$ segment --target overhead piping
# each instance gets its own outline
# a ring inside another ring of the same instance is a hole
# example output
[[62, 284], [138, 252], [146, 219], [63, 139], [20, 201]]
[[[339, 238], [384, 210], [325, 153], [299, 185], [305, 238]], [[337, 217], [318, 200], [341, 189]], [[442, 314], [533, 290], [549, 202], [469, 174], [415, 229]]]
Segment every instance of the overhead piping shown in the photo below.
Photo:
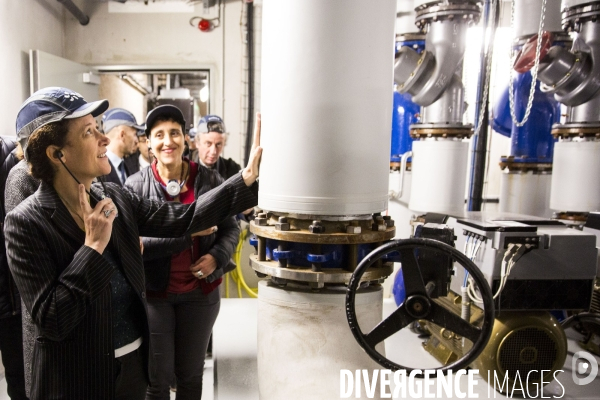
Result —
[[78, 6], [74, 4], [72, 0], [56, 0], [60, 3], [78, 20], [80, 24], [84, 26], [88, 24], [90, 20], [88, 16], [80, 10]]

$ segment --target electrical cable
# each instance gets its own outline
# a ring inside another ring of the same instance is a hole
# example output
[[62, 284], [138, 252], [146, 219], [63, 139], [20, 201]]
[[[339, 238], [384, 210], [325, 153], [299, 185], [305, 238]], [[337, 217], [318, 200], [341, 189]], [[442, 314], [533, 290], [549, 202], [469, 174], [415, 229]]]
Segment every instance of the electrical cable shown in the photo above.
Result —
[[561, 322], [563, 329], [567, 329], [575, 323], [579, 322], [592, 323], [600, 326], [600, 314], [591, 312], [583, 312], [578, 314], [571, 316], [567, 318]]
[[[533, 246], [529, 244], [511, 243], [505, 252], [502, 262], [500, 274], [500, 283], [496, 293], [492, 296], [496, 300], [501, 294], [511, 273], [512, 269], [518, 260], [527, 252], [533, 248]], [[482, 302], [481, 297], [476, 293], [473, 280], [469, 279], [468, 286], [468, 293], [472, 301]]]

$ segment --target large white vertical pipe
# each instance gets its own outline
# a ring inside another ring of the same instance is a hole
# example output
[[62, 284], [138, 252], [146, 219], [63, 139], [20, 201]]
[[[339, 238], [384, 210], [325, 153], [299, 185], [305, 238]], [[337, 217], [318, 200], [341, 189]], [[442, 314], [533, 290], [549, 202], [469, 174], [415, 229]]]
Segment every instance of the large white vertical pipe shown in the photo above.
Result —
[[[345, 311], [346, 290], [342, 287], [329, 289], [316, 293], [299, 289], [284, 289], [261, 280], [259, 284], [258, 315], [258, 372], [260, 400], [328, 400], [341, 398], [340, 370], [369, 370], [369, 377], [373, 375], [373, 370], [382, 368], [366, 354], [358, 344], [348, 326]], [[382, 319], [382, 287], [372, 286], [357, 293], [356, 302], [356, 311], [358, 320], [363, 332], [370, 332]], [[374, 397], [369, 397], [363, 389], [360, 397], [355, 396], [356, 392], [352, 391], [352, 398], [379, 398], [379, 386]], [[376, 347], [377, 351], [384, 355], [386, 350], [381, 342]]]
[[422, 140], [413, 142], [412, 173], [412, 180], [409, 205], [410, 210], [421, 212], [436, 212], [440, 213], [464, 210], [468, 151], [469, 146], [467, 142], [456, 140], [443, 139], [445, 140]]
[[264, 210], [315, 215], [357, 215], [378, 212], [387, 209], [387, 203], [393, 79], [395, 0], [263, 0], [262, 86], [261, 103], [263, 118], [261, 143], [264, 149], [261, 167], [259, 206]]
[[600, 210], [600, 164], [600, 142], [594, 141], [585, 142], [567, 141], [559, 141], [554, 145], [553, 168], [550, 202], [550, 207], [558, 211], [587, 212]]
[[553, 213], [549, 206], [550, 198], [552, 174], [548, 173], [534, 173], [531, 171], [525, 173], [519, 172], [503, 172], [501, 176], [499, 212], [515, 213], [519, 214], [532, 215], [545, 218], [551, 218]]

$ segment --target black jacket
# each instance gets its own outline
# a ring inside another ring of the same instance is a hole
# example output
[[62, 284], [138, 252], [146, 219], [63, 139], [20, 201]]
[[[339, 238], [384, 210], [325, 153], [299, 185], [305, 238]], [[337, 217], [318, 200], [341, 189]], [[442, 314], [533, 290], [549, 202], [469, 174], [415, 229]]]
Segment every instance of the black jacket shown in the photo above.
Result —
[[[8, 267], [3, 230], [1, 229], [0, 240], [0, 319], [12, 316], [20, 313], [20, 298], [13, 279]], [[19, 161], [14, 153], [15, 146], [16, 144], [12, 138], [0, 137], [0, 224], [3, 229], [4, 219], [6, 214], [4, 200], [4, 194], [8, 175], [12, 167]]]
[[[149, 290], [163, 292], [168, 288], [172, 255], [180, 252], [192, 246], [192, 235], [188, 234], [180, 238], [170, 239], [143, 237], [144, 250], [143, 257], [146, 279], [146, 286]], [[207, 280], [211, 281], [220, 278], [226, 270], [238, 241], [239, 227], [234, 218], [230, 217], [219, 224], [217, 232], [210, 235], [199, 237], [200, 245], [200, 253], [194, 256], [199, 259], [200, 255], [211, 254], [217, 262], [217, 268]], [[128, 178], [124, 186], [142, 198], [146, 198], [163, 202], [167, 201], [162, 188], [154, 176], [150, 165]], [[194, 184], [194, 194], [195, 198], [224, 182], [220, 175], [200, 165]]]
[[[98, 178], [106, 183], [114, 183], [120, 186], [124, 186], [121, 181], [115, 168], [109, 159], [109, 165], [111, 166], [111, 170], [109, 174], [100, 177]], [[125, 172], [128, 177], [134, 173], [131, 169], [131, 163], [132, 162], [128, 163], [124, 161], [128, 159], [124, 159], [123, 162], [125, 166]], [[138, 169], [139, 171], [139, 166]]]
[[127, 171], [128, 176], [130, 176], [136, 173], [140, 170], [139, 159], [140, 152], [138, 149], [137, 151], [124, 159], [126, 171]]
[[[115, 370], [110, 283], [114, 268], [104, 257], [84, 244], [85, 234], [77, 225], [52, 186], [42, 183], [37, 192], [6, 215], [5, 230], [7, 254], [10, 268], [25, 304], [33, 319], [37, 333], [34, 348], [31, 399], [70, 399], [103, 400], [114, 398]], [[162, 203], [142, 198], [113, 184], [107, 184], [106, 189], [120, 213], [114, 222], [110, 242], [119, 258], [125, 275], [143, 305], [144, 337], [141, 352], [145, 364], [149, 363], [149, 335], [143, 265], [138, 236], [179, 236], [213, 226], [228, 218], [231, 214], [255, 205], [257, 200], [257, 184], [250, 188], [246, 186], [240, 174], [199, 198], [193, 205]], [[97, 197], [101, 186], [96, 184], [91, 189]]]
[[234, 161], [232, 158], [226, 159], [222, 158], [224, 157], [219, 157], [217, 162], [216, 169], [222, 177], [226, 180], [237, 173], [241, 170], [241, 166]]

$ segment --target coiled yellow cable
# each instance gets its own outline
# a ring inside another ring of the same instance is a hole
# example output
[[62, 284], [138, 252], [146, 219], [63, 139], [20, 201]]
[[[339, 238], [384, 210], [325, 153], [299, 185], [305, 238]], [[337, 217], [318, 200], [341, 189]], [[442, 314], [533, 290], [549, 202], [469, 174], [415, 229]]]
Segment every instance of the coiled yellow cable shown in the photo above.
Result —
[[229, 298], [229, 274], [232, 280], [237, 287], [238, 298], [242, 298], [242, 288], [246, 292], [249, 297], [253, 298], [257, 298], [258, 288], [250, 288], [245, 281], [243, 275], [241, 265], [242, 250], [243, 246], [248, 234], [248, 229], [245, 229], [240, 232], [240, 234], [237, 246], [233, 256], [236, 269], [226, 276], [225, 295], [226, 298]]

